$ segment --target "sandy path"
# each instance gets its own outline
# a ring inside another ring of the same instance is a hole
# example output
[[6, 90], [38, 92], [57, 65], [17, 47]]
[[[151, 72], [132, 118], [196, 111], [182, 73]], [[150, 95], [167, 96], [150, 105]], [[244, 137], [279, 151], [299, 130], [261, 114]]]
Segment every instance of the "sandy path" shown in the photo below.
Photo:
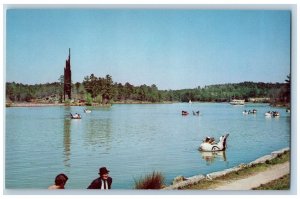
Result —
[[279, 164], [275, 165], [269, 168], [265, 171], [259, 173], [244, 179], [237, 180], [228, 182], [228, 183], [221, 185], [216, 188], [212, 189], [213, 190], [250, 190], [259, 186], [262, 184], [264, 184], [276, 179], [277, 179], [285, 175], [290, 173], [290, 166], [289, 162], [285, 162], [287, 163]]

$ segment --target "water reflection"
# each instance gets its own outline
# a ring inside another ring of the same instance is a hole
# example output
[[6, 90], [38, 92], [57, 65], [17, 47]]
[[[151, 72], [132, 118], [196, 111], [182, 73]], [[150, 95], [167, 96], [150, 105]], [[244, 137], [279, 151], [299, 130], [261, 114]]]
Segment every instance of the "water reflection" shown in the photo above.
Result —
[[[66, 167], [70, 167], [71, 166], [70, 163], [71, 145], [71, 120], [70, 118], [66, 116], [66, 113], [64, 116], [64, 135], [63, 139], [64, 147], [64, 156], [65, 156], [64, 160], [64, 164]], [[65, 109], [65, 113], [71, 112], [70, 111], [70, 107], [66, 107]]]
[[97, 119], [92, 119], [88, 122], [86, 124], [86, 132], [85, 134], [86, 138], [85, 140], [87, 145], [90, 146], [95, 146], [99, 147], [104, 148], [106, 152], [111, 148], [111, 142], [112, 126], [112, 122], [110, 118], [99, 118]]
[[225, 151], [208, 152], [205, 152], [201, 151], [200, 153], [202, 157], [202, 159], [204, 159], [205, 160], [207, 165], [210, 165], [214, 163], [216, 159], [220, 159], [219, 160], [227, 162], [226, 153]]

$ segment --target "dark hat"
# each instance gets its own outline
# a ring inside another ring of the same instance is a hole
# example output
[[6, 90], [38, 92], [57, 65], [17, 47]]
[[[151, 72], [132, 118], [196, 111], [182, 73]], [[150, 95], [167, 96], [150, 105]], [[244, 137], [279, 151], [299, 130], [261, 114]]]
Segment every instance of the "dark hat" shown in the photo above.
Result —
[[99, 169], [99, 173], [100, 175], [109, 173], [109, 170], [106, 169], [106, 167], [102, 167]]

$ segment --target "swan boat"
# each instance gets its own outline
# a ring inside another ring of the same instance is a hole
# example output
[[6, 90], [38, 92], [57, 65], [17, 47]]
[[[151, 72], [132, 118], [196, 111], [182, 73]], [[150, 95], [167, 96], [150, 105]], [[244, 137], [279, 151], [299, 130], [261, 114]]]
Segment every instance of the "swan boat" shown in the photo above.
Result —
[[227, 147], [226, 143], [227, 139], [227, 138], [229, 135], [230, 134], [226, 134], [222, 136], [221, 136], [218, 143], [211, 143], [206, 141], [206, 140], [202, 142], [199, 148], [200, 151], [212, 151], [210, 152], [217, 151], [225, 151]]

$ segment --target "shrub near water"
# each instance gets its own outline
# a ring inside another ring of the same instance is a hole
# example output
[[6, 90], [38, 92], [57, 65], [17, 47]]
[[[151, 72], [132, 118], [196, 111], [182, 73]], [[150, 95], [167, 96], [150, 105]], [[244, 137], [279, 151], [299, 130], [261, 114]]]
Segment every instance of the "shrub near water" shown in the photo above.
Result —
[[149, 174], [144, 177], [141, 177], [137, 182], [135, 179], [135, 189], [159, 189], [163, 188], [164, 184], [164, 180], [165, 180], [164, 176], [159, 172], [155, 172], [155, 171], [151, 174]]

